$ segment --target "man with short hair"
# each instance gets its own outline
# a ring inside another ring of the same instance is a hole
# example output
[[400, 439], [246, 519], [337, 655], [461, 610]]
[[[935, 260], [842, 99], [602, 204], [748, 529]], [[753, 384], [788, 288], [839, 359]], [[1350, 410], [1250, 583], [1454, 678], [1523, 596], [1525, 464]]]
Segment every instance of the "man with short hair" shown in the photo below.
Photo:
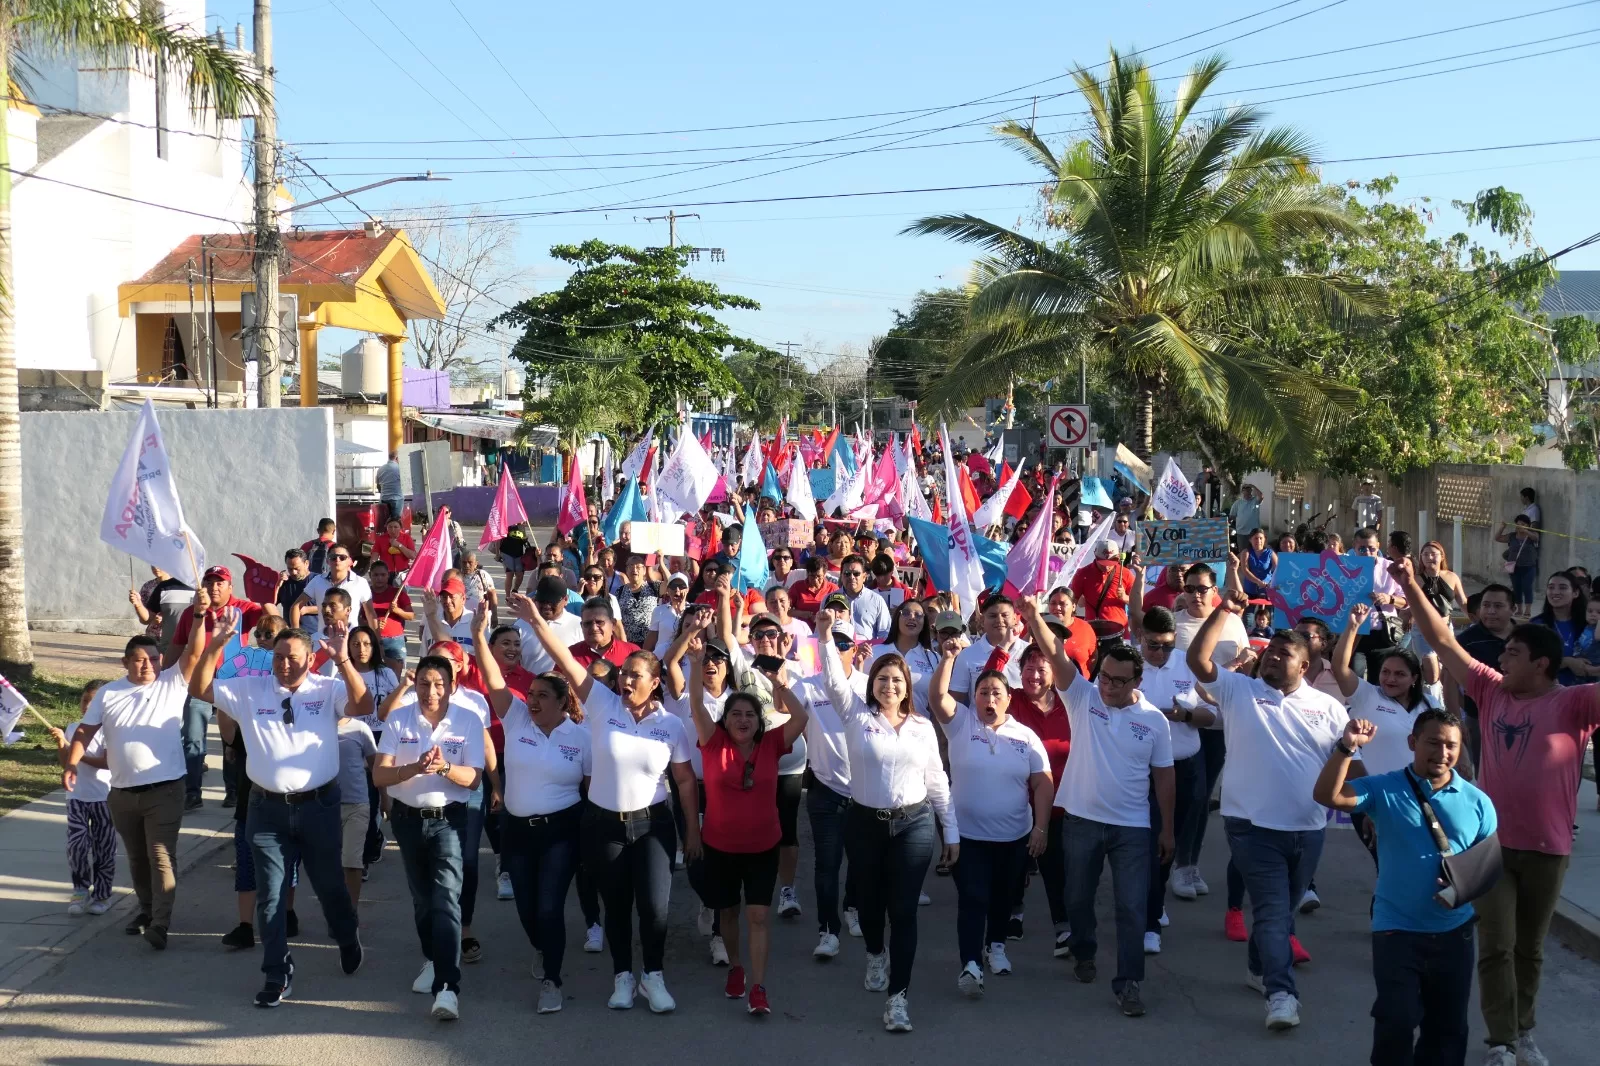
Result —
[[1113, 526], [1106, 539], [1112, 545], [1115, 555], [1123, 559], [1139, 548], [1139, 533], [1133, 526], [1131, 516], [1127, 511], [1119, 510], [1113, 521]]
[[335, 547], [337, 524], [333, 518], [324, 518], [319, 521], [315, 538], [301, 545], [301, 549], [307, 556], [310, 573], [314, 575], [329, 573], [328, 553]]
[[451, 576], [442, 583], [439, 593], [423, 590], [424, 615], [429, 643], [447, 640], [454, 640], [470, 653], [474, 643], [474, 615], [466, 611], [466, 588], [459, 577]]
[[1353, 499], [1353, 515], [1356, 526], [1361, 529], [1370, 529], [1375, 532], [1383, 527], [1383, 500], [1376, 492], [1374, 479], [1365, 476], [1361, 481], [1361, 492]]
[[[584, 632], [579, 618], [566, 611], [568, 592], [565, 582], [558, 574], [550, 573], [539, 577], [531, 598], [532, 606], [556, 633], [560, 640], [569, 644], [575, 644], [583, 640]], [[554, 669], [554, 661], [529, 623], [519, 618], [514, 623], [521, 637], [521, 659], [523, 667], [536, 676]], [[514, 601], [527, 598], [518, 593], [511, 593], [509, 599]]]
[[857, 640], [863, 642], [882, 641], [887, 638], [891, 620], [889, 608], [881, 596], [866, 586], [868, 564], [860, 554], [851, 554], [842, 561], [840, 571], [841, 591], [849, 603], [849, 611]]
[[1237, 549], [1242, 552], [1249, 535], [1254, 530], [1263, 526], [1261, 518], [1261, 493], [1254, 485], [1246, 484], [1242, 486], [1240, 495], [1229, 508], [1228, 513]]
[[330, 588], [342, 588], [351, 596], [353, 617], [359, 618], [376, 632], [377, 628], [370, 607], [372, 596], [371, 589], [365, 578], [353, 572], [353, 552], [345, 545], [335, 544], [327, 551], [328, 569], [326, 574], [318, 573], [314, 565], [304, 591], [291, 610], [289, 620], [291, 627], [303, 628], [313, 634], [320, 623], [320, 607], [323, 597]]
[[597, 660], [604, 660], [619, 668], [628, 655], [640, 650], [638, 646], [618, 637], [619, 627], [608, 598], [596, 596], [586, 602], [580, 616], [583, 638], [568, 649], [580, 666], [587, 668]]
[[981, 616], [983, 637], [966, 648], [957, 656], [951, 673], [950, 693], [958, 703], [969, 704], [978, 675], [988, 669], [999, 670], [1006, 675], [1008, 687], [1021, 688], [1020, 657], [1029, 644], [1016, 635], [1017, 615], [1013, 600], [997, 593], [985, 600]]
[[1538, 624], [1515, 625], [1506, 639], [1497, 671], [1469, 655], [1425, 596], [1409, 559], [1393, 564], [1390, 571], [1409, 596], [1415, 623], [1445, 668], [1476, 704], [1485, 738], [1476, 782], [1494, 803], [1500, 819], [1499, 832], [1504, 873], [1493, 889], [1474, 905], [1479, 921], [1478, 968], [1480, 999], [1491, 1049], [1485, 1066], [1530, 1066], [1547, 1062], [1532, 1036], [1545, 939], [1569, 863], [1584, 751], [1600, 722], [1600, 686], [1561, 687], [1557, 682], [1564, 651], [1560, 635]]
[[1440, 850], [1420, 804], [1425, 797], [1454, 854], [1464, 852], [1496, 833], [1498, 817], [1490, 798], [1454, 771], [1462, 746], [1461, 720], [1449, 712], [1426, 708], [1414, 718], [1408, 744], [1414, 754], [1411, 767], [1375, 776], [1348, 777], [1356, 752], [1375, 736], [1378, 727], [1366, 720], [1351, 721], [1318, 778], [1313, 798], [1333, 810], [1365, 814], [1376, 828], [1379, 863], [1372, 913], [1372, 966], [1378, 992], [1371, 1013], [1374, 1020], [1371, 1062], [1376, 1066], [1410, 1066], [1415, 1063], [1460, 1064], [1465, 1060], [1469, 1027], [1468, 1014], [1475, 955], [1472, 903], [1450, 908], [1439, 902]]
[[900, 606], [912, 593], [898, 578], [896, 563], [890, 555], [883, 553], [875, 556], [869, 563], [872, 579], [870, 588], [882, 598], [891, 611]]
[[1369, 630], [1358, 639], [1356, 651], [1365, 654], [1367, 663], [1366, 678], [1369, 683], [1376, 684], [1383, 657], [1377, 653], [1394, 646], [1394, 635], [1401, 630], [1398, 611], [1407, 607], [1407, 598], [1388, 570], [1379, 532], [1374, 526], [1367, 526], [1357, 532], [1351, 552], [1359, 558], [1375, 560], [1372, 601], [1374, 607]]
[[1326, 815], [1310, 794], [1331, 745], [1342, 735], [1348, 716], [1342, 703], [1304, 683], [1310, 652], [1304, 636], [1292, 630], [1276, 632], [1260, 656], [1258, 678], [1218, 668], [1212, 653], [1230, 615], [1236, 620], [1249, 602], [1241, 591], [1230, 590], [1222, 607], [1207, 617], [1186, 652], [1187, 666], [1215, 700], [1229, 757], [1223, 770], [1222, 813], [1233, 861], [1244, 879], [1253, 906], [1246, 984], [1267, 998], [1266, 1027], [1275, 1032], [1298, 1026], [1300, 1005], [1292, 969], [1293, 906], [1304, 894], [1322, 848]]
[[303, 593], [312, 573], [306, 552], [299, 548], [292, 548], [285, 552], [284, 559], [285, 568], [280, 574], [278, 585], [274, 599], [282, 616], [287, 620], [294, 605]]
[[[1476, 620], [1456, 635], [1457, 642], [1472, 659], [1492, 668], [1498, 668], [1500, 657], [1516, 624], [1514, 615], [1515, 593], [1510, 587], [1501, 583], [1490, 583], [1478, 594]], [[1473, 766], [1477, 767], [1481, 756], [1481, 734], [1477, 706], [1453, 677], [1446, 676], [1443, 680], [1445, 708], [1461, 714], [1467, 734], [1467, 743]]]
[[[1176, 613], [1176, 601], [1183, 592], [1185, 576], [1185, 565], [1174, 562], [1162, 566], [1160, 578], [1153, 588], [1145, 589], [1141, 580], [1137, 585], [1143, 590], [1142, 605], [1145, 610], [1155, 607], [1163, 607]], [[1140, 613], [1135, 610], [1130, 612], [1130, 618], [1136, 617]]]

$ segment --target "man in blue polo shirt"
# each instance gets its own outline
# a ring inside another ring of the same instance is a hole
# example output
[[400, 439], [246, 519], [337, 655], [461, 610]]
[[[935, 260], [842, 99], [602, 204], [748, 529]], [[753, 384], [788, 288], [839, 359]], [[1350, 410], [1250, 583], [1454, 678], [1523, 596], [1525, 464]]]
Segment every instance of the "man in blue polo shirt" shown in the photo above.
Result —
[[[1457, 1066], [1464, 1062], [1468, 1038], [1468, 1006], [1476, 959], [1473, 906], [1444, 907], [1435, 897], [1440, 887], [1440, 850], [1424, 820], [1417, 793], [1427, 798], [1455, 854], [1464, 851], [1496, 832], [1497, 814], [1486, 794], [1453, 772], [1464, 741], [1460, 718], [1449, 712], [1429, 709], [1416, 716], [1408, 742], [1415, 756], [1410, 767], [1384, 774], [1347, 780], [1358, 750], [1375, 736], [1376, 726], [1362, 718], [1350, 721], [1315, 784], [1315, 800], [1337, 811], [1360, 812], [1369, 817], [1377, 830], [1378, 872], [1372, 915], [1372, 959], [1377, 991], [1374, 1007], [1373, 1066], [1420, 1063]], [[1485, 1066], [1516, 1066], [1509, 1048], [1493, 1048]]]

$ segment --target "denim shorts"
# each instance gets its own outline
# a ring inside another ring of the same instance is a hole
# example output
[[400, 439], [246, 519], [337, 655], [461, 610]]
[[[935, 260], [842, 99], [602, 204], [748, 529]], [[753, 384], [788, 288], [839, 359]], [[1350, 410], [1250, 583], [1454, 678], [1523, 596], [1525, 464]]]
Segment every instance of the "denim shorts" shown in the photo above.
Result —
[[380, 638], [380, 648], [383, 659], [397, 659], [403, 661], [407, 658], [406, 638], [403, 634], [398, 636]]

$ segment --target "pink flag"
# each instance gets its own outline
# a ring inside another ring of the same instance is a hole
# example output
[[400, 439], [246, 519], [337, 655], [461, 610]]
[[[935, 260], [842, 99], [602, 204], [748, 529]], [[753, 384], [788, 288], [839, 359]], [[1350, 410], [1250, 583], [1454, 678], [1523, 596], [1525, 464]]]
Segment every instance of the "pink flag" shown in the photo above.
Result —
[[1022, 538], [1014, 544], [1007, 556], [1007, 575], [1003, 591], [1010, 597], [1042, 593], [1047, 587], [1048, 567], [1051, 556], [1051, 544], [1055, 491], [1059, 476], [1052, 480], [1044, 508]]
[[507, 535], [510, 529], [520, 523], [528, 523], [528, 518], [508, 466], [502, 462], [495, 499], [488, 514], [478, 547], [482, 548], [496, 543]]
[[560, 534], [564, 535], [588, 521], [588, 511], [582, 478], [581, 465], [574, 454], [568, 483], [563, 491], [558, 516], [557, 529]]
[[426, 588], [436, 592], [441, 589], [444, 575], [451, 567], [452, 557], [449, 533], [450, 511], [448, 507], [441, 507], [432, 525], [426, 534], [416, 557], [406, 575], [406, 586], [416, 588]]
[[898, 474], [895, 463], [895, 444], [892, 436], [873, 472], [872, 478], [864, 497], [864, 503], [876, 503], [889, 499], [895, 494], [898, 483]]

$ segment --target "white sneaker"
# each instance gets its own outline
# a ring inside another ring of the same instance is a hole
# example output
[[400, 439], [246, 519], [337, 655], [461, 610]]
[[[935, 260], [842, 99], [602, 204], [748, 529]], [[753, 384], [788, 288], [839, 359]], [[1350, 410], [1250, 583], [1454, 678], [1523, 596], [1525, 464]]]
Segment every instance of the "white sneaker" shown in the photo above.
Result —
[[664, 974], [660, 971], [653, 971], [642, 974], [640, 985], [647, 999], [650, 1010], [655, 1013], [665, 1013], [674, 1011], [676, 1007], [675, 999], [669, 994], [664, 981]]
[[715, 935], [710, 938], [710, 961], [713, 966], [728, 966], [730, 961], [723, 937]]
[[1321, 907], [1321, 901], [1315, 890], [1307, 888], [1301, 899], [1297, 908], [1301, 914], [1309, 914]]
[[1197, 897], [1197, 893], [1190, 878], [1190, 867], [1174, 867], [1169, 878], [1169, 887], [1173, 895], [1177, 898], [1185, 900], [1193, 900]]
[[563, 997], [561, 989], [554, 981], [546, 979], [541, 981], [541, 989], [537, 1000], [536, 1013], [540, 1014], [557, 1013], [563, 1008]]
[[412, 984], [411, 989], [413, 993], [422, 994], [433, 994], [432, 986], [434, 981], [434, 963], [427, 961]]
[[901, 992], [888, 998], [883, 1018], [886, 1031], [891, 1032], [910, 1032], [913, 1028], [909, 1018], [905, 993]]
[[714, 913], [710, 908], [702, 906], [699, 912], [697, 928], [701, 936], [711, 936], [713, 933]]
[[1517, 1059], [1513, 1048], [1505, 1045], [1497, 1045], [1488, 1050], [1483, 1061], [1485, 1066], [1517, 1066]]
[[836, 957], [840, 950], [840, 943], [838, 935], [824, 932], [820, 936], [819, 941], [813, 952], [813, 957], [819, 959], [830, 959]]
[[111, 900], [96, 900], [88, 904], [87, 910], [90, 915], [101, 915], [107, 912], [110, 908], [111, 904]]
[[1158, 921], [1158, 925], [1162, 928], [1167, 928], [1170, 924], [1170, 919], [1165, 908], [1163, 907], [1162, 912]]
[[1161, 934], [1157, 932], [1145, 932], [1143, 942], [1143, 950], [1145, 954], [1150, 955], [1159, 954], [1161, 951]]
[[1532, 1037], [1531, 1031], [1524, 1031], [1519, 1034], [1513, 1049], [1517, 1066], [1550, 1066], [1548, 1059], [1535, 1043]]
[[780, 917], [788, 918], [800, 916], [802, 911], [794, 886], [781, 886], [779, 893], [779, 904], [778, 908]]
[[79, 889], [73, 892], [66, 912], [72, 916], [80, 916], [84, 914], [88, 898], [88, 891]]
[[1300, 1025], [1299, 1000], [1293, 994], [1285, 992], [1275, 992], [1268, 1000], [1265, 1025], [1269, 1031], [1283, 1031]]
[[614, 991], [607, 1004], [610, 1009], [617, 1010], [631, 1009], [636, 993], [636, 985], [634, 975], [630, 972], [625, 972], [614, 975]]
[[859, 919], [859, 911], [855, 908], [847, 908], [842, 912], [847, 931], [851, 937], [859, 938], [863, 936]]
[[1189, 870], [1189, 882], [1197, 894], [1201, 896], [1209, 894], [1209, 887], [1201, 875], [1198, 866], [1192, 866], [1188, 868]]
[[964, 995], [970, 998], [981, 998], [984, 993], [984, 975], [976, 963], [969, 962], [962, 969], [958, 975], [958, 990]]
[[1245, 981], [1245, 986], [1265, 996], [1264, 979], [1262, 975], [1255, 974], [1247, 970]]
[[925, 892], [919, 892], [918, 906], [930, 906], [932, 902], [931, 897]]
[[602, 925], [594, 924], [587, 929], [583, 946], [584, 951], [590, 953], [598, 953], [602, 951], [604, 933]]
[[1006, 954], [1004, 943], [992, 943], [988, 948], [985, 954], [989, 972], [995, 975], [1006, 975], [1012, 973], [1012, 966]]
[[436, 994], [431, 1011], [433, 1017], [442, 1021], [453, 1021], [460, 1019], [458, 993], [448, 990], [442, 990]]
[[882, 992], [887, 989], [888, 981], [889, 955], [887, 950], [875, 955], [869, 952], [866, 957], [867, 963], [864, 986], [867, 991], [876, 992]]
[[497, 877], [496, 897], [498, 901], [510, 901], [514, 899], [514, 892], [509, 874], [505, 872], [500, 872]]

